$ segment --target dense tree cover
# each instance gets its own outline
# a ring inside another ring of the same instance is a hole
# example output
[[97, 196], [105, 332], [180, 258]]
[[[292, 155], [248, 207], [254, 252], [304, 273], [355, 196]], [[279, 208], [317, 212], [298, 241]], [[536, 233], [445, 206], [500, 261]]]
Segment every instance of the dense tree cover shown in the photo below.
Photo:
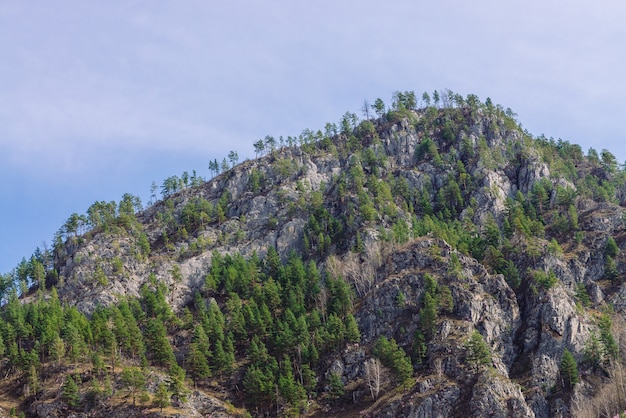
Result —
[[[273, 248], [262, 261], [257, 258], [245, 259], [240, 255], [222, 255], [215, 253], [201, 292], [197, 293], [191, 311], [175, 314], [167, 303], [168, 288], [159, 283], [143, 285], [140, 299], [129, 299], [109, 307], [98, 307], [89, 319], [72, 307], [61, 305], [54, 288], [49, 299], [41, 291], [33, 303], [22, 305], [13, 290], [0, 314], [0, 355], [7, 359], [10, 370], [20, 371], [35, 389], [37, 376], [46, 376], [52, 367], [91, 367], [98, 385], [102, 387], [112, 374], [119, 373], [121, 381], [134, 404], [146, 383], [146, 367], [159, 368], [168, 374], [168, 386], [160, 389], [158, 404], [165, 407], [170, 397], [185, 398], [186, 376], [196, 385], [206, 384], [208, 378], [230, 376], [238, 361], [244, 360], [242, 383], [250, 407], [262, 410], [276, 404], [297, 406], [310, 394], [320, 389], [316, 372], [320, 355], [360, 340], [360, 331], [352, 313], [352, 290], [342, 278], [322, 277], [314, 261], [306, 263], [295, 252], [283, 263]], [[71, 406], [81, 403], [80, 392], [84, 390], [69, 373], [64, 386], [64, 397]], [[173, 344], [172, 336], [189, 331], [191, 339], [183, 345]], [[132, 366], [117, 369], [119, 362], [141, 364], [142, 368]]]

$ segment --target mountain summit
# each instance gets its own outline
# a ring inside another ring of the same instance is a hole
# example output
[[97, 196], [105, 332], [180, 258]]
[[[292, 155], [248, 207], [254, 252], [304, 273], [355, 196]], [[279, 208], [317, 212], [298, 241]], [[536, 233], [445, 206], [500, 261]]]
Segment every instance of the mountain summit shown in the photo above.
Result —
[[[315, 416], [500, 417], [613, 416], [626, 406], [623, 365], [626, 330], [622, 317], [626, 306], [623, 258], [626, 194], [626, 173], [608, 150], [583, 152], [577, 144], [530, 135], [521, 128], [511, 110], [447, 91], [424, 96], [418, 109], [414, 92], [397, 92], [390, 110], [380, 99], [368, 107], [364, 121], [347, 112], [338, 124], [279, 140], [269, 136], [253, 145], [258, 158], [237, 164], [236, 152], [210, 166], [215, 175], [209, 182], [195, 176], [170, 177], [163, 183], [162, 198], [144, 209], [133, 195], [125, 195], [121, 202], [96, 202], [85, 215], [73, 214], [57, 234], [53, 250], [36, 253], [3, 283], [2, 346], [5, 396], [0, 405], [37, 416], [103, 416], [134, 416], [139, 413], [170, 416], [307, 415]], [[10, 284], [17, 278], [32, 286], [19, 297]]]

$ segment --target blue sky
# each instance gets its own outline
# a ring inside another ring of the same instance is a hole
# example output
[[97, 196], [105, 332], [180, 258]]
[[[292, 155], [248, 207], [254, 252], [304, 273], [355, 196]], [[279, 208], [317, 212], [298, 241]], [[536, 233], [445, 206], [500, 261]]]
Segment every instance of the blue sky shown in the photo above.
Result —
[[447, 88], [464, 95], [472, 93], [513, 109], [529, 132], [568, 140], [584, 148], [609, 149], [622, 163], [626, 158], [626, 82], [626, 5], [615, 1], [537, 1], [511, 2], [479, 0], [471, 2], [445, 1], [238, 1], [218, 2], [196, 1], [28, 1], [0, 1], [0, 173], [3, 179], [0, 219], [0, 272], [7, 272], [44, 242], [51, 243], [53, 234], [72, 212], [83, 213], [95, 200], [119, 200], [126, 191], [148, 201], [150, 184], [186, 170], [209, 176], [208, 161], [226, 156], [229, 150], [237, 150], [241, 158], [254, 156], [252, 142], [267, 135], [298, 135], [304, 128], [319, 129], [327, 122], [337, 122], [345, 111], [359, 112], [364, 99], [382, 98], [389, 104], [393, 91], [413, 90], [419, 94]]

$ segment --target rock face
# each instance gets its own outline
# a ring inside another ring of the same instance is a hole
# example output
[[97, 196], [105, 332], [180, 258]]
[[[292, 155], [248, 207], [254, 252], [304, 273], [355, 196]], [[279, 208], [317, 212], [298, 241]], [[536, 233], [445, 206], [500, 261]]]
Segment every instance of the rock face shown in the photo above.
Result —
[[[449, 258], [453, 251], [444, 241], [430, 238], [416, 240], [408, 246], [393, 253], [381, 271], [374, 290], [365, 299], [357, 317], [362, 334], [363, 343], [371, 343], [381, 335], [395, 339], [401, 346], [409, 346], [420, 323], [419, 316], [421, 301], [425, 291], [424, 274], [429, 274], [436, 278], [439, 284], [450, 286], [455, 308], [439, 325], [436, 335], [428, 346], [433, 364], [438, 361], [441, 375], [435, 379], [437, 387], [444, 386], [418, 403], [422, 394], [408, 396], [396, 409], [390, 410], [387, 416], [450, 416], [464, 404], [471, 388], [470, 409], [467, 416], [481, 417], [492, 411], [498, 416], [534, 416], [518, 386], [509, 381], [509, 370], [517, 354], [513, 339], [521, 324], [520, 314], [515, 295], [501, 275], [492, 276], [484, 267], [469, 257], [460, 257], [461, 272], [449, 270]], [[476, 371], [466, 366], [462, 360], [466, 355], [464, 343], [472, 329], [478, 329], [493, 352], [493, 372], [484, 372], [476, 375]], [[404, 294], [406, 303], [399, 307], [396, 297], [400, 291]]]
[[[188, 396], [188, 401], [183, 404], [176, 414], [162, 413], [157, 408], [150, 408], [145, 406], [121, 405], [108, 405], [104, 402], [99, 402], [83, 412], [70, 409], [65, 402], [60, 401], [48, 402], [35, 402], [29, 405], [28, 411], [31, 416], [39, 418], [55, 418], [59, 417], [76, 418], [102, 417], [121, 418], [127, 418], [140, 417], [155, 418], [167, 416], [170, 417], [196, 417], [200, 418], [208, 416], [219, 418], [227, 418], [239, 416], [240, 415], [233, 412], [229, 412], [224, 403], [199, 391], [194, 391]], [[0, 415], [2, 417], [10, 415]]]
[[[362, 413], [385, 417], [530, 417], [571, 416], [570, 401], [560, 388], [559, 363], [565, 348], [572, 352], [579, 364], [583, 364], [585, 347], [597, 327], [595, 317], [581, 306], [579, 292], [581, 284], [596, 309], [609, 300], [617, 312], [626, 312], [626, 285], [613, 288], [605, 283], [605, 248], [608, 237], [624, 235], [624, 210], [615, 204], [580, 198], [564, 204], [569, 190], [576, 195], [576, 185], [551, 171], [540, 151], [526, 146], [523, 132], [487, 112], [470, 115], [460, 112], [466, 128], [451, 135], [445, 134], [446, 112], [430, 116], [418, 111], [394, 123], [384, 118], [374, 122], [376, 134], [368, 145], [345, 146], [353, 137], [343, 134], [316, 148], [286, 146], [254, 161], [247, 161], [199, 186], [183, 190], [137, 214], [135, 226], [123, 228], [125, 233], [95, 230], [80, 237], [70, 237], [56, 256], [58, 297], [89, 315], [98, 307], [139, 295], [143, 286], [157, 282], [169, 288], [168, 301], [176, 312], [186, 307], [204, 283], [215, 253], [263, 257], [272, 246], [284, 260], [293, 251], [306, 254], [330, 272], [334, 268], [330, 256], [340, 260], [345, 278], [355, 287], [354, 313], [361, 335], [360, 341], [320, 360], [321, 375], [339, 374], [354, 402], [365, 405]], [[374, 357], [374, 345], [381, 336], [394, 340], [415, 362], [414, 382], [399, 390], [389, 367], [384, 367], [380, 398], [373, 402], [365, 364]], [[550, 221], [531, 225], [511, 224], [508, 217], [517, 204], [532, 215], [525, 199], [541, 181], [553, 189], [537, 206], [552, 211]], [[416, 335], [423, 327], [424, 297], [433, 279], [439, 296], [434, 335], [425, 342], [426, 352], [416, 360]], [[430, 230], [422, 233], [417, 222], [427, 218], [434, 224], [447, 216], [455, 221], [448, 224], [460, 230], [476, 227], [473, 242], [452, 242], [452, 233]], [[325, 241], [309, 234], [317, 212], [343, 221], [341, 233]], [[214, 399], [197, 391], [191, 398], [192, 415], [227, 416], [224, 407]], [[468, 339], [477, 330], [490, 351], [490, 364], [476, 365], [469, 360]], [[202, 200], [212, 208], [211, 220], [185, 224], [185, 208]], [[577, 244], [554, 226], [570, 210], [578, 212], [576, 232], [583, 232]], [[350, 213], [347, 208], [364, 208], [370, 195], [378, 210], [370, 216]], [[51, 405], [38, 404], [31, 413], [37, 416], [55, 416]], [[558, 281], [549, 287], [533, 279], [539, 273], [552, 274]], [[376, 178], [392, 178], [393, 192], [377, 188]], [[142, 236], [148, 238], [150, 252], [139, 250]], [[367, 253], [375, 243], [386, 242], [384, 250]], [[438, 155], [431, 148], [417, 152], [431, 138]], [[440, 300], [449, 292], [451, 304], [445, 306]], [[407, 224], [406, 239], [400, 239], [402, 224]], [[341, 416], [339, 412], [330, 407], [327, 414]], [[423, 123], [429, 117], [434, 120], [427, 129]], [[564, 248], [547, 240], [553, 236]], [[617, 264], [618, 274], [624, 274], [624, 266]], [[548, 227], [547, 235], [533, 232]], [[346, 191], [361, 186], [361, 193]], [[496, 234], [488, 235], [495, 224]], [[348, 261], [357, 267], [347, 269]]]

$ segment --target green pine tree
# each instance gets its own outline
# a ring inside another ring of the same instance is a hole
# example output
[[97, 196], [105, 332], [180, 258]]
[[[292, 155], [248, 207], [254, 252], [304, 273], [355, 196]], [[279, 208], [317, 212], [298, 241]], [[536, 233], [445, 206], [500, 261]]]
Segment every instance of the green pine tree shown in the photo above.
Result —
[[199, 343], [192, 343], [190, 346], [189, 353], [187, 359], [187, 368], [194, 382], [194, 386], [200, 380], [206, 379], [211, 376], [211, 371], [209, 365], [207, 361], [206, 354], [199, 347]]
[[167, 331], [160, 319], [150, 318], [144, 332], [146, 342], [146, 346], [150, 348], [150, 353], [157, 364], [165, 367], [169, 367], [175, 363], [175, 359], [173, 350], [167, 336]]
[[491, 351], [489, 347], [485, 341], [483, 337], [478, 331], [474, 331], [465, 345], [467, 351], [466, 358], [469, 363], [474, 366], [491, 365]]
[[285, 354], [282, 361], [280, 374], [278, 380], [278, 386], [280, 394], [287, 403], [294, 405], [301, 399], [303, 398], [305, 394], [303, 389], [299, 382], [294, 379], [292, 367], [289, 357]]
[[80, 397], [77, 384], [72, 376], [68, 374], [66, 378], [65, 382], [63, 386], [63, 398], [67, 403], [71, 407], [77, 407], [80, 402]]
[[184, 369], [181, 368], [178, 364], [174, 363], [169, 369], [168, 378], [167, 380], [169, 389], [174, 397], [181, 401], [186, 402], [189, 391], [185, 384], [185, 378], [186, 374]]
[[356, 343], [360, 342], [360, 338], [361, 336], [358, 327], [357, 323], [354, 317], [351, 313], [348, 313], [345, 318], [346, 336], [347, 341], [351, 343]]
[[164, 407], [166, 407], [170, 405], [171, 392], [168, 389], [167, 385], [162, 381], [157, 387], [154, 396], [154, 401], [156, 406], [159, 407], [162, 413]]
[[426, 292], [424, 296], [423, 306], [419, 313], [421, 330], [425, 337], [429, 340], [432, 338], [435, 332], [437, 316], [437, 303], [435, 299], [430, 292]]
[[136, 405], [136, 395], [145, 387], [146, 381], [146, 376], [144, 372], [140, 368], [136, 367], [127, 367], [122, 370], [121, 377], [122, 384], [126, 389], [131, 396], [133, 401], [133, 405]]
[[253, 364], [248, 367], [243, 380], [243, 388], [247, 398], [251, 400], [253, 405], [261, 405], [274, 401], [275, 391], [274, 385], [275, 377], [269, 370], [264, 371], [262, 368]]
[[337, 399], [341, 397], [345, 394], [345, 386], [341, 376], [338, 373], [332, 372], [329, 377], [330, 395], [332, 398]]
[[578, 381], [578, 367], [576, 361], [573, 356], [571, 352], [567, 349], [565, 349], [562, 356], [559, 369], [563, 382], [565, 388], [570, 389], [574, 388], [574, 387]]

